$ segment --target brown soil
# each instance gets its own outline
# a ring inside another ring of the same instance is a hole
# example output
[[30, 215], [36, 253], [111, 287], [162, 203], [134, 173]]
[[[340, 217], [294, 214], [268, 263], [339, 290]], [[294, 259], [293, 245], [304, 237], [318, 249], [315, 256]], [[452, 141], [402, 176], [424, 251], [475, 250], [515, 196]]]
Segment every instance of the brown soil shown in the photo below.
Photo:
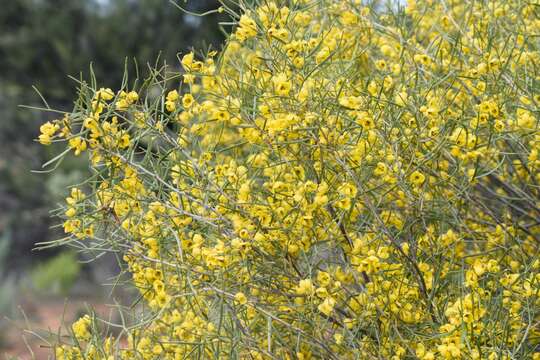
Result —
[[65, 301], [61, 299], [51, 299], [36, 303], [22, 304], [19, 319], [11, 320], [7, 327], [8, 333], [1, 334], [3, 341], [0, 345], [0, 359], [14, 359], [27, 360], [32, 359], [41, 360], [54, 359], [53, 351], [51, 344], [68, 333], [66, 328], [81, 315], [88, 313], [89, 309], [93, 309], [98, 316], [107, 319], [117, 311], [113, 308], [97, 300], [86, 299]]

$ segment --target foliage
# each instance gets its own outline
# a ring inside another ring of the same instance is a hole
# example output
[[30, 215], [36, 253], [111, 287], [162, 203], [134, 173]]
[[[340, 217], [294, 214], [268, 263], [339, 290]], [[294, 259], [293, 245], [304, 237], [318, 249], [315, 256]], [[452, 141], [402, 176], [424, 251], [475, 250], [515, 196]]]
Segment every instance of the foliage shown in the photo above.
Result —
[[80, 273], [81, 266], [78, 260], [76, 253], [72, 251], [64, 251], [36, 266], [32, 270], [30, 276], [33, 284], [36, 289], [42, 293], [49, 294], [67, 294], [77, 279]]
[[184, 54], [180, 72], [158, 67], [143, 81], [136, 80], [117, 91], [82, 82], [75, 110], [42, 126], [39, 140], [44, 144], [67, 142], [67, 151], [89, 155], [92, 174], [84, 185], [73, 187], [62, 214], [67, 243], [84, 250], [107, 249], [121, 255], [146, 308], [136, 323], [117, 324], [123, 331], [116, 339], [99, 330], [102, 321], [90, 315], [73, 324], [73, 343], [60, 339], [55, 351], [58, 359], [103, 359], [113, 356], [128, 359], [242, 358], [249, 359], [472, 359], [539, 359], [540, 312], [539, 207], [538, 63], [540, 54], [535, 34], [539, 29], [537, 5], [524, 1], [408, 1], [407, 7], [363, 6], [361, 1], [307, 0], [240, 2], [241, 15], [222, 4], [237, 25], [222, 53]]

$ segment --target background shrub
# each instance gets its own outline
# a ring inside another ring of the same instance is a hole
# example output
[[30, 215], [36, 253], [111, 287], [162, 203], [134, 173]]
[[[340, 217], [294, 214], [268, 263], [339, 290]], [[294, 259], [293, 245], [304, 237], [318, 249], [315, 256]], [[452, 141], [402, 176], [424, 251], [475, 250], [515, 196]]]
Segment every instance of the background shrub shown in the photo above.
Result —
[[42, 293], [51, 294], [59, 293], [62, 294], [66, 294], [74, 284], [77, 278], [80, 274], [80, 269], [81, 267], [76, 254], [71, 251], [67, 251], [61, 253], [50, 259], [36, 266], [31, 273], [31, 279], [35, 288]]

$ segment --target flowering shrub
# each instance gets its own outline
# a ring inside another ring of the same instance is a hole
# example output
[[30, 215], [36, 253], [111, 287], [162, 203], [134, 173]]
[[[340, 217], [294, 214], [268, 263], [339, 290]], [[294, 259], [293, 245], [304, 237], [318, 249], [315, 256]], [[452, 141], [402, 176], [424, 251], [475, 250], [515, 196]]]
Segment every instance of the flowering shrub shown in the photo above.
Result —
[[539, 158], [540, 56], [536, 34], [540, 29], [538, 4], [525, 1], [408, 0], [406, 8], [367, 6], [359, 0], [271, 0], [240, 5], [242, 15], [223, 3], [236, 25], [222, 52], [182, 56], [180, 73], [154, 68], [147, 80], [116, 91], [83, 84], [73, 112], [42, 127], [41, 143], [64, 141], [76, 155], [87, 153], [93, 175], [83, 186], [71, 189], [64, 212], [67, 242], [77, 247], [109, 250], [121, 255], [148, 311], [141, 315], [138, 325], [119, 325], [123, 331], [115, 339], [103, 333], [100, 320], [88, 315], [72, 325], [73, 342], [61, 341], [55, 349], [58, 359], [184, 359], [188, 358], [295, 359], [540, 359]]

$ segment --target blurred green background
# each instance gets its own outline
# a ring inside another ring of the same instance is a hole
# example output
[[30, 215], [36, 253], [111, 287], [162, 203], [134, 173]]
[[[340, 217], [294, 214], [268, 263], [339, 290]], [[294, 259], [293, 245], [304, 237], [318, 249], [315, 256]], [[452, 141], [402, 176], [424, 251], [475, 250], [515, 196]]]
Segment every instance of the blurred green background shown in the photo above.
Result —
[[[55, 117], [55, 114], [31, 110], [20, 105], [42, 107], [42, 103], [35, 86], [53, 109], [70, 110], [76, 94], [76, 82], [69, 77], [88, 79], [91, 63], [100, 87], [120, 88], [125, 66], [133, 73], [135, 60], [141, 70], [158, 58], [173, 66], [178, 67], [177, 54], [192, 49], [219, 48], [223, 38], [218, 22], [222, 20], [217, 14], [199, 17], [183, 13], [168, 0], [8, 0], [1, 2], [0, 19], [0, 335], [0, 359], [10, 345], [5, 335], [6, 323], [17, 317], [16, 305], [42, 301], [43, 297], [66, 296], [79, 281], [97, 284], [107, 278], [107, 266], [80, 265], [78, 255], [62, 250], [32, 251], [36, 243], [62, 237], [61, 233], [50, 227], [59, 222], [48, 213], [67, 195], [67, 186], [83, 179], [86, 171], [85, 162], [77, 158], [67, 158], [55, 172], [47, 174], [32, 174], [59, 149], [44, 147], [34, 141], [38, 134], [40, 124]], [[201, 13], [219, 7], [216, 0], [176, 0], [177, 4], [195, 13]]]

